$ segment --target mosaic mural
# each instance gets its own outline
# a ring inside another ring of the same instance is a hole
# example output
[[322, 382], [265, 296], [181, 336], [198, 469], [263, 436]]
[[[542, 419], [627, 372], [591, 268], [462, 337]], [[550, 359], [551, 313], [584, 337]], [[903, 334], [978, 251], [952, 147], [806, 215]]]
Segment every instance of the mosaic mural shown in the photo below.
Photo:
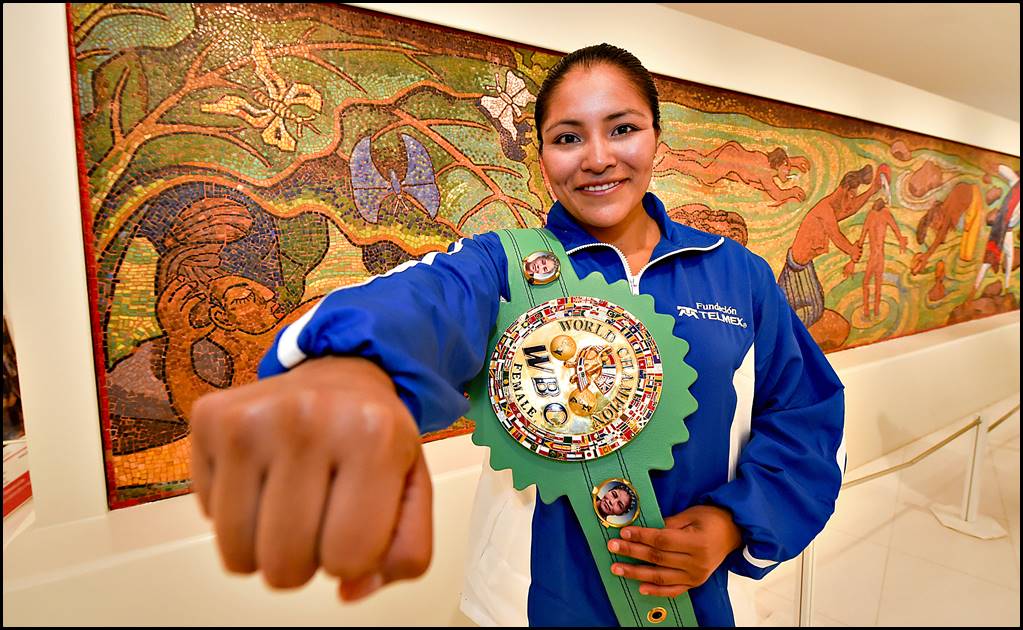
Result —
[[[274, 335], [332, 289], [355, 283], [465, 236], [497, 228], [541, 225], [552, 199], [540, 168], [531, 111], [538, 87], [560, 54], [347, 7], [322, 5], [125, 4], [69, 4], [68, 15], [83, 214], [111, 507], [120, 507], [189, 491], [188, 413], [193, 402], [204, 393], [254, 380], [256, 365]], [[1019, 308], [1018, 158], [934, 138], [660, 76], [663, 128], [652, 185], [678, 221], [740, 241], [771, 262], [792, 305], [825, 350], [854, 347]], [[464, 433], [471, 427], [462, 422], [425, 440]]]

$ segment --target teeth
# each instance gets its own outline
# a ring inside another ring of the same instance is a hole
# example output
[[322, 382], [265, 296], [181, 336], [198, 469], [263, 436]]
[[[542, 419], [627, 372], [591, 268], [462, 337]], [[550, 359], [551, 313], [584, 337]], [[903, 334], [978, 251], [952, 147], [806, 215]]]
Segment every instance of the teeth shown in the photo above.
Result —
[[607, 184], [598, 186], [589, 186], [583, 187], [584, 191], [598, 192], [608, 190], [618, 185], [619, 182], [615, 182]]

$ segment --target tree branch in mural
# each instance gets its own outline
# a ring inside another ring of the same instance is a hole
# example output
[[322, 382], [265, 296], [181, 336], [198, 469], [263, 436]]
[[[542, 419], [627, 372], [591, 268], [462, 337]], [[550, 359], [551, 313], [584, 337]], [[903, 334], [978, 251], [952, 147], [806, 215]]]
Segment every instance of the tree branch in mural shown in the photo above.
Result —
[[[113, 17], [130, 15], [154, 17], [169, 22], [169, 17], [165, 14], [149, 8], [133, 6], [117, 3], [98, 3], [95, 8], [74, 31], [74, 42], [77, 47], [93, 30], [100, 22]], [[109, 53], [108, 49], [104, 49]]]
[[776, 202], [773, 207], [789, 202], [800, 202], [805, 200], [806, 192], [798, 186], [781, 188], [775, 180], [786, 182], [799, 176], [797, 172], [809, 173], [811, 163], [804, 157], [790, 157], [780, 146], [768, 153], [749, 150], [736, 141], [728, 141], [719, 147], [705, 154], [692, 149], [675, 150], [663, 142], [658, 146], [655, 156], [654, 169], [657, 174], [665, 174], [672, 171], [695, 178], [706, 186], [713, 186], [723, 179], [741, 183], [764, 192]]
[[[258, 76], [258, 66], [278, 57], [295, 56], [306, 58], [315, 51], [335, 51], [356, 52], [380, 51], [395, 52], [410, 57], [428, 53], [395, 46], [343, 42], [311, 43], [264, 48], [265, 58], [251, 53], [217, 68], [200, 73], [202, 63], [217, 43], [215, 40], [201, 51], [185, 75], [182, 85], [158, 104], [127, 132], [112, 124], [110, 132], [115, 137], [111, 148], [89, 171], [91, 187], [90, 208], [94, 216], [98, 214], [109, 194], [144, 144], [169, 135], [188, 133], [213, 136], [240, 146], [253, 155], [260, 153], [232, 136], [239, 128], [227, 129], [211, 125], [185, 125], [162, 122], [161, 119], [190, 95], [200, 91], [220, 88], [237, 90], [240, 85], [223, 77], [251, 64]], [[272, 139], [281, 131], [279, 143], [291, 146], [280, 127], [287, 118], [286, 110], [297, 116], [290, 108], [277, 102], [264, 106], [274, 115], [267, 123]], [[228, 114], [240, 117], [247, 122], [262, 122], [266, 114], [248, 105], [255, 113], [248, 111], [241, 97], [235, 96], [235, 110], [224, 104], [219, 109], [229, 109]], [[97, 240], [98, 249], [103, 252], [128, 217], [119, 216], [107, 225]], [[336, 122], [347, 107], [360, 104], [386, 104], [396, 99], [367, 99], [351, 98], [340, 104], [333, 115]], [[331, 152], [341, 138], [338, 132], [329, 151], [300, 157], [289, 166], [293, 170], [300, 162]], [[291, 97], [302, 99], [302, 104], [315, 103], [316, 99], [310, 90]], [[120, 111], [121, 94], [117, 94], [110, 105], [111, 113]], [[462, 97], [474, 99], [480, 96], [473, 93]], [[311, 119], [303, 117], [302, 123], [308, 124]], [[274, 85], [274, 79], [267, 74], [268, 81]], [[273, 100], [268, 93], [265, 101]], [[295, 86], [289, 86], [284, 96]]]
[[[407, 127], [417, 130], [431, 140], [455, 161], [445, 166], [437, 174], [455, 168], [462, 168], [472, 173], [489, 189], [489, 194], [464, 213], [455, 228], [459, 233], [470, 218], [493, 202], [503, 202], [511, 212], [520, 228], [527, 225], [518, 209], [525, 209], [540, 218], [540, 212], [531, 204], [507, 194], [501, 186], [489, 175], [488, 171], [500, 172], [521, 179], [521, 174], [509, 168], [493, 164], [478, 164], [471, 159], [460, 149], [434, 130], [434, 126], [455, 124], [484, 129], [485, 127], [474, 122], [448, 118], [420, 120], [399, 108], [394, 108], [389, 111], [399, 120], [373, 133], [374, 139], [392, 130]], [[480, 95], [459, 94], [440, 84], [423, 83], [411, 87], [392, 100], [396, 102], [414, 90], [425, 88], [434, 89], [454, 97], [474, 99]]]
[[[470, 159], [457, 147], [435, 131], [430, 125], [425, 124], [400, 110], [394, 110], [395, 115], [407, 125], [418, 130], [438, 145], [446, 152], [455, 159], [458, 164], [470, 171], [490, 190], [490, 194], [464, 213], [456, 226], [458, 230], [462, 229], [467, 221], [479, 211], [495, 201], [503, 202], [512, 213], [519, 227], [525, 227], [526, 223], [519, 212], [519, 207], [528, 211], [535, 211], [531, 205], [523, 201], [508, 195], [485, 171], [493, 165], [477, 165]], [[517, 172], [511, 171], [515, 177], [521, 177]]]

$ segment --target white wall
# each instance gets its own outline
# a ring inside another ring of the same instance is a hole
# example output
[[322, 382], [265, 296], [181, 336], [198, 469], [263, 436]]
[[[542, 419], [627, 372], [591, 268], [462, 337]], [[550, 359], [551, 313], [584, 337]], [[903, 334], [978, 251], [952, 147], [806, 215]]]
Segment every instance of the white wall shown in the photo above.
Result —
[[[17, 350], [31, 462], [37, 522], [4, 549], [4, 624], [118, 624], [443, 625], [466, 622], [455, 610], [465, 549], [468, 507], [482, 454], [463, 437], [426, 446], [438, 504], [436, 555], [429, 575], [417, 583], [390, 589], [363, 605], [341, 608], [335, 601], [331, 582], [321, 577], [299, 592], [269, 593], [257, 579], [222, 575], [208, 529], [190, 496], [107, 512], [78, 196], [64, 5], [3, 5], [4, 195], [3, 256], [4, 300]], [[630, 49], [655, 72], [835, 112], [1019, 155], [1019, 124], [895, 82], [655, 5], [362, 5], [367, 7], [564, 52], [606, 39]], [[829, 356], [848, 386], [850, 462], [853, 466], [1019, 390], [1019, 312]]]

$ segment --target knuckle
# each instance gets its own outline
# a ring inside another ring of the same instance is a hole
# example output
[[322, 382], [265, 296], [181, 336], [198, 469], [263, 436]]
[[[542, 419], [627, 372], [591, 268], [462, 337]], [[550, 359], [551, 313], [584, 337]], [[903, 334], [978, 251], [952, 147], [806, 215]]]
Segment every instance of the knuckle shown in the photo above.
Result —
[[215, 416], [219, 410], [220, 404], [216, 393], [202, 396], [195, 401], [192, 406], [190, 422], [192, 431], [203, 431], [207, 430], [208, 424]]
[[655, 547], [660, 548], [668, 548], [670, 544], [671, 539], [666, 530], [661, 529], [654, 533], [650, 544]]
[[223, 446], [227, 454], [238, 456], [248, 456], [254, 453], [255, 449], [256, 434], [245, 420], [245, 415], [223, 418], [222, 431]]
[[354, 429], [366, 440], [370, 455], [406, 462], [413, 461], [418, 443], [401, 414], [401, 410], [394, 405], [378, 401], [362, 401], [357, 409], [358, 426]]
[[647, 555], [647, 560], [654, 564], [661, 565], [664, 559], [664, 554], [660, 550], [655, 548], [651, 548]]
[[275, 432], [279, 435], [283, 445], [294, 451], [307, 452], [322, 444], [323, 432], [322, 416], [312, 413], [299, 413], [275, 416]]

